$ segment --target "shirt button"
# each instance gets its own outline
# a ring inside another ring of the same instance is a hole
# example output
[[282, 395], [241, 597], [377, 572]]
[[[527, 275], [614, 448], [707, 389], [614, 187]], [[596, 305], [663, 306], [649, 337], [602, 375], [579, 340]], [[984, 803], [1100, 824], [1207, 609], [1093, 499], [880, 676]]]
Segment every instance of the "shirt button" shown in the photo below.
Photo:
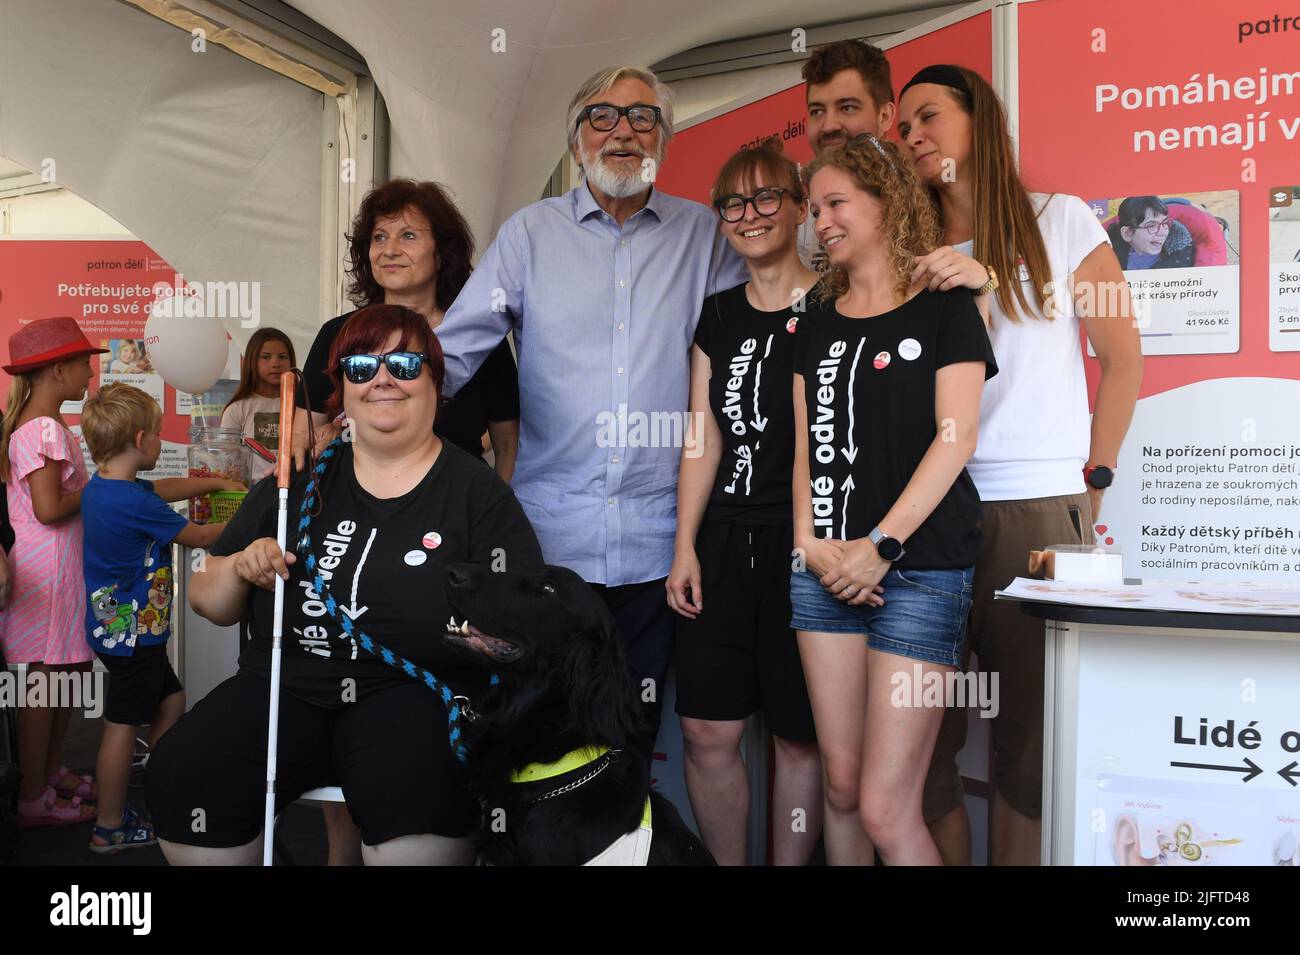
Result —
[[625, 326], [624, 327], [624, 323], [620, 323], [617, 327], [619, 331], [623, 331]]
[[612, 498], [609, 498], [608, 502], [611, 507], [615, 504], [615, 498], [611, 497]]
[[622, 287], [626, 287], [626, 281], [621, 279], [619, 281], [619, 286]]
[[612, 458], [612, 464], [616, 464], [620, 463], [620, 459], [617, 455]]
[[626, 240], [620, 240], [620, 246], [625, 247], [626, 247], [628, 243], [627, 242]]
[[617, 370], [617, 374], [621, 375], [625, 372], [623, 367], [619, 367]]

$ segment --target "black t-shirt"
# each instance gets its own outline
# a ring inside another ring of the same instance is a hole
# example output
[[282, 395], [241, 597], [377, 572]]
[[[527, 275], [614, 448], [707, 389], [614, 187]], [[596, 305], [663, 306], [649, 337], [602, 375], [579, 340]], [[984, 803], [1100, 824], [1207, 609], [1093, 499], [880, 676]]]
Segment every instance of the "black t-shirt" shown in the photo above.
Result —
[[[495, 473], [447, 442], [423, 480], [408, 493], [393, 499], [377, 499], [364, 490], [353, 475], [352, 445], [344, 443], [322, 479], [321, 511], [309, 524], [314, 553], [341, 615], [347, 607], [359, 631], [431, 672], [454, 689], [469, 693], [485, 686], [486, 670], [465, 666], [442, 640], [451, 612], [445, 593], [444, 562], [470, 562], [526, 571], [542, 568], [542, 557], [535, 533], [510, 489]], [[342, 707], [345, 677], [355, 679], [356, 697], [410, 679], [344, 637], [339, 623], [325, 609], [324, 596], [311, 589], [312, 576], [301, 559], [293, 564], [285, 588], [282, 684], [285, 691], [317, 706]], [[210, 552], [215, 556], [228, 556], [259, 538], [276, 536], [277, 492], [273, 476], [257, 483]], [[274, 592], [255, 587], [251, 603], [250, 642], [240, 658], [241, 667], [269, 674]], [[289, 540], [297, 541], [300, 503], [307, 483], [305, 471], [294, 476], [289, 495]]]
[[[939, 293], [924, 290], [895, 310], [868, 319], [843, 317], [832, 300], [812, 305], [798, 323], [793, 370], [804, 377], [814, 528], [817, 537], [853, 540], [866, 537], [895, 504], [938, 433], [935, 417], [936, 372], [941, 366], [978, 360], [986, 363], [986, 380], [998, 372], [984, 323], [968, 289]], [[905, 556], [894, 565], [900, 568], [960, 568], [973, 565], [979, 554], [981, 505], [974, 483], [964, 469], [937, 507], [905, 543]]]
[[[457, 393], [440, 408], [434, 430], [441, 437], [477, 457], [482, 457], [482, 436], [490, 422], [512, 421], [519, 419], [520, 407], [517, 367], [508, 343], [504, 339], [490, 354], [478, 371]], [[331, 347], [347, 320], [355, 311], [330, 320], [321, 327], [302, 368], [312, 411], [323, 412], [333, 389], [326, 367]]]
[[723, 453], [704, 519], [751, 525], [789, 525], [792, 521], [791, 489], [794, 439], [793, 435], [792, 376], [795, 318], [800, 314], [791, 307], [778, 312], [763, 312], [751, 306], [743, 284], [705, 299], [694, 341], [710, 359], [709, 403], [723, 437]]

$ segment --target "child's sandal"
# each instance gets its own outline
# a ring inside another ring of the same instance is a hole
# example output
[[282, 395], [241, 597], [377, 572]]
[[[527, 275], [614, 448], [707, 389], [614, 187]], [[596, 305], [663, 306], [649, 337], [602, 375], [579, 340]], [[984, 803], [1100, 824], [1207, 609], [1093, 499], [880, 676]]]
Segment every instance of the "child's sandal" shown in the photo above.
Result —
[[[73, 796], [69, 799], [64, 799], [50, 786], [39, 798], [29, 801], [19, 801], [18, 806], [17, 823], [20, 828], [30, 828], [67, 825], [75, 825], [95, 820], [96, 812], [94, 807], [83, 803], [80, 797]], [[62, 800], [68, 804], [62, 807], [57, 803]]]
[[140, 848], [156, 845], [157, 841], [151, 824], [140, 820], [139, 816], [129, 808], [124, 811], [122, 824], [118, 828], [111, 829], [96, 825], [93, 830], [89, 850], [97, 854], [113, 854], [125, 849]]
[[[88, 775], [75, 775], [64, 765], [60, 770], [48, 778], [48, 785], [54, 789], [58, 795], [65, 798], [80, 797], [83, 803], [94, 803], [97, 799], [97, 788], [92, 777]], [[78, 785], [72, 789], [60, 788], [60, 783], [70, 776], [78, 781]]]

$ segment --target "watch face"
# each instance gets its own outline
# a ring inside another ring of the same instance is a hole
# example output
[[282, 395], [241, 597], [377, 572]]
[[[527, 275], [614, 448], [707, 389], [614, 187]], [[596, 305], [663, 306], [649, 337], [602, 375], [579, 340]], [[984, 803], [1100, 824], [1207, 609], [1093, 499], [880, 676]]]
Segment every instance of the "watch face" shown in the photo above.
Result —
[[1109, 487], [1113, 481], [1113, 474], [1112, 470], [1104, 466], [1097, 466], [1090, 471], [1086, 482], [1095, 489], [1104, 489]]
[[901, 555], [903, 550], [901, 544], [895, 539], [888, 537], [884, 537], [877, 543], [877, 551], [882, 558], [886, 560], [893, 561], [897, 560]]

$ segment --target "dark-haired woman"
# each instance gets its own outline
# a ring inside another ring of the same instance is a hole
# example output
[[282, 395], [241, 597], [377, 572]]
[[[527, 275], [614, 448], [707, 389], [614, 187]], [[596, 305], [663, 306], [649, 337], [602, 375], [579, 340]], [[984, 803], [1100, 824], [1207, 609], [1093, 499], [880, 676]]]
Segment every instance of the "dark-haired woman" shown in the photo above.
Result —
[[[267, 730], [275, 576], [286, 580], [276, 796], [282, 808], [312, 787], [340, 785], [363, 839], [366, 864], [462, 864], [471, 861], [480, 812], [467, 794], [465, 771], [449, 743], [448, 714], [440, 694], [380, 660], [348, 635], [349, 627], [366, 634], [472, 699], [487, 686], [484, 671], [460, 663], [436, 633], [450, 616], [443, 565], [448, 561], [489, 564], [504, 558], [512, 570], [541, 569], [540, 546], [517, 500], [499, 476], [432, 431], [444, 373], [443, 355], [425, 317], [403, 307], [383, 305], [362, 309], [345, 324], [333, 345], [327, 366], [333, 387], [327, 413], [344, 412], [352, 424], [351, 441], [334, 443], [309, 514], [309, 553], [282, 552], [275, 540], [276, 489], [272, 481], [257, 483], [191, 583], [190, 600], [196, 611], [219, 624], [230, 624], [251, 610], [251, 643], [241, 656], [239, 671], [196, 705], [163, 739], [150, 761], [149, 806], [161, 845], [171, 864], [256, 864], [261, 853], [266, 751], [257, 744]], [[288, 494], [295, 535], [309, 474], [298, 472]], [[202, 809], [203, 828], [193, 826]]]
[[[350, 298], [358, 307], [382, 303], [405, 306], [422, 315], [435, 330], [470, 275], [474, 244], [468, 224], [442, 188], [434, 183], [395, 178], [365, 195], [349, 235]], [[519, 398], [517, 369], [508, 344], [503, 340], [475, 375], [439, 412], [434, 430], [442, 437], [475, 456], [483, 455], [482, 441], [485, 430], [490, 436], [496, 472], [508, 483], [513, 473], [519, 438]], [[352, 312], [327, 322], [318, 333], [303, 368], [318, 449], [341, 430], [323, 414], [332, 389], [325, 363], [335, 338]], [[301, 407], [295, 418], [294, 458], [301, 467], [307, 450], [307, 408]]]
[[[966, 467], [983, 501], [983, 541], [975, 570], [970, 642], [983, 670], [1000, 674], [1000, 711], [991, 721], [995, 792], [991, 840], [994, 864], [1035, 864], [1039, 861], [1044, 657], [1043, 628], [1010, 604], [993, 601], [993, 592], [1024, 572], [1027, 550], [1064, 542], [1091, 543], [1103, 490], [1109, 484], [1136, 400], [1141, 376], [1141, 351], [1122, 273], [1106, 235], [1090, 209], [1076, 196], [1027, 192], [1018, 175], [1004, 109], [989, 84], [969, 68], [941, 65], [922, 69], [900, 93], [899, 132], [917, 172], [937, 205], [946, 245], [917, 260], [916, 275], [934, 289], [968, 288], [988, 297], [991, 340], [1000, 374], [984, 386], [977, 449]], [[969, 862], [969, 830], [955, 758], [964, 743], [967, 713], [949, 709], [936, 747], [925, 795], [925, 816], [947, 863]], [[1091, 423], [1080, 341], [1080, 318], [1098, 356], [1101, 372]]]
[[684, 768], [688, 793], [704, 841], [720, 865], [744, 865], [750, 793], [739, 748], [748, 716], [759, 710], [774, 740], [772, 859], [776, 865], [806, 865], [821, 830], [821, 768], [813, 719], [794, 633], [790, 628], [789, 563], [793, 543], [791, 481], [794, 440], [792, 393], [793, 334], [807, 294], [818, 278], [798, 260], [798, 230], [809, 210], [796, 165], [782, 155], [779, 138], [731, 156], [718, 173], [712, 196], [724, 236], [749, 267], [750, 281], [705, 299], [691, 352], [691, 431], [680, 465], [674, 562], [666, 582], [669, 605], [677, 612], [676, 703], [684, 738]]

